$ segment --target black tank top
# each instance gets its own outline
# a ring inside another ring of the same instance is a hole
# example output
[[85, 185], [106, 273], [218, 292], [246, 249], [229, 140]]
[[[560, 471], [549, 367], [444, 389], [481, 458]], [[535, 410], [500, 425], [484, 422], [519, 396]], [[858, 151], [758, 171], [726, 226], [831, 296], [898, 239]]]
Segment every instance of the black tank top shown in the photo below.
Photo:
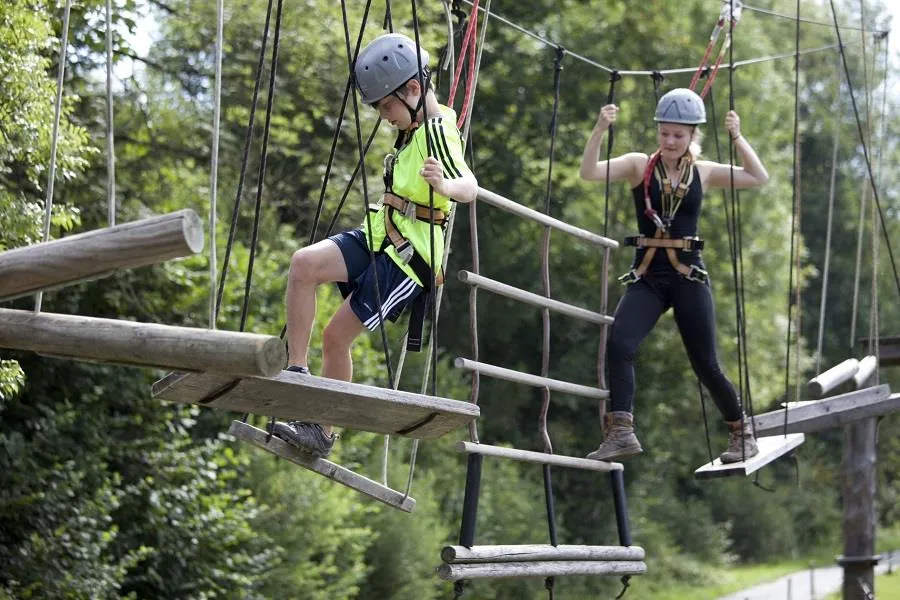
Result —
[[[698, 235], [698, 223], [702, 205], [703, 193], [700, 176], [696, 166], [693, 166], [693, 178], [690, 186], [679, 207], [669, 228], [670, 237], [676, 238]], [[642, 182], [632, 189], [639, 233], [647, 237], [653, 237], [656, 232], [656, 226], [645, 214], [644, 186]], [[652, 175], [649, 188], [652, 208], [662, 217], [661, 194], [660, 187], [656, 177]], [[676, 250], [676, 255], [681, 263], [703, 267], [702, 257], [699, 250], [687, 251]], [[664, 266], [672, 268], [664, 249], [657, 249], [651, 263], [652, 268]], [[636, 268], [643, 258], [646, 248], [636, 248], [634, 262], [631, 268]]]

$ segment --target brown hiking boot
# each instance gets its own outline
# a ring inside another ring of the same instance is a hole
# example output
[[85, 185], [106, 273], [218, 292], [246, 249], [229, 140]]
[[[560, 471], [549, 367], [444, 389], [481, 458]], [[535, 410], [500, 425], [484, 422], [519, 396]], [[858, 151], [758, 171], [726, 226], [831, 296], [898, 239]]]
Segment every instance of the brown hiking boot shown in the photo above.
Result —
[[741, 462], [759, 454], [759, 449], [754, 434], [750, 418], [744, 417], [743, 424], [743, 429], [741, 420], [726, 422], [730, 433], [728, 447], [720, 456], [721, 463], [730, 463]]
[[633, 426], [633, 414], [623, 411], [614, 411], [606, 414], [606, 437], [598, 449], [587, 455], [588, 459], [605, 461], [624, 458], [638, 454], [642, 452], [642, 447], [634, 433]]

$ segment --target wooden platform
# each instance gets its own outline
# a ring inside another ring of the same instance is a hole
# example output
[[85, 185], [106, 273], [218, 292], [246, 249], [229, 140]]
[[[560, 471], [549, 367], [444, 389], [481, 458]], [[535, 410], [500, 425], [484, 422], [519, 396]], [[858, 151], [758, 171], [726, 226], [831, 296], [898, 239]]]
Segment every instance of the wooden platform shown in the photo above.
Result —
[[625, 470], [621, 463], [601, 461], [591, 459], [517, 449], [470, 442], [460, 441], [455, 445], [455, 449], [460, 452], [505, 458], [522, 462], [526, 462], [601, 472], [620, 471]]
[[269, 437], [267, 432], [240, 421], [234, 421], [228, 432], [239, 440], [247, 442], [281, 458], [285, 459], [387, 505], [406, 512], [411, 512], [416, 504], [414, 499], [327, 460], [314, 457], [276, 437]]
[[[866, 418], [878, 416], [900, 410], [900, 394], [891, 397], [889, 385], [879, 385], [812, 402], [806, 402], [799, 406], [789, 405], [787, 412], [787, 433], [811, 433], [836, 427]], [[755, 429], [757, 436], [767, 436], [780, 435], [784, 430], [785, 410], [778, 410], [757, 415], [754, 419]]]
[[238, 377], [214, 373], [189, 374], [173, 372], [152, 386], [152, 395], [159, 399], [238, 412], [272, 416], [283, 419], [308, 421], [365, 431], [424, 439], [434, 439], [467, 425], [481, 414], [478, 406], [471, 403], [345, 382], [287, 371], [282, 371], [273, 377]]
[[802, 444], [806, 438], [801, 432], [786, 436], [758, 437], [757, 441], [760, 451], [757, 455], [743, 462], [723, 464], [719, 458], [715, 459], [713, 463], [708, 463], [695, 471], [695, 478], [704, 479], [734, 476], [747, 476], [772, 462]]

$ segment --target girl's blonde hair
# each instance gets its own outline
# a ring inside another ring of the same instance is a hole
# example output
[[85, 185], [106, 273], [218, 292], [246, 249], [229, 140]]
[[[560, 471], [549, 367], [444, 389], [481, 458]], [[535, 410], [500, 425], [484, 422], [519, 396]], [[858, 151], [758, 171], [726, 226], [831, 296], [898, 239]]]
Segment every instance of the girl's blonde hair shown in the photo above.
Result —
[[698, 126], [694, 128], [691, 141], [688, 149], [694, 161], [698, 160], [702, 153], [702, 147], [703, 133]]

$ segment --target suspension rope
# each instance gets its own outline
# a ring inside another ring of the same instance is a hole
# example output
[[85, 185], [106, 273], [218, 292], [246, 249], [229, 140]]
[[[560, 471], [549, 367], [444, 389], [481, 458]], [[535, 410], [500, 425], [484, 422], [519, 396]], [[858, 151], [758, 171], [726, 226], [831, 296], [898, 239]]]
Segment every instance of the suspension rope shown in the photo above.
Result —
[[112, 87], [113, 67], [112, 0], [106, 0], [105, 10], [106, 26], [105, 38], [106, 48], [106, 150], [107, 172], [107, 219], [109, 227], [115, 225], [116, 219], [116, 189], [115, 166], [114, 126], [114, 112]]
[[[799, 18], [789, 15], [766, 9], [755, 7], [743, 3], [743, 9], [792, 21], [798, 20], [803, 23], [829, 27], [833, 27], [834, 24], [830, 22], [820, 21], [807, 18]], [[862, 27], [858, 27], [843, 25], [844, 29], [868, 32], [874, 34], [886, 34], [888, 31], [880, 30], [873, 30]]]
[[[72, 0], [66, 0], [64, 11], [62, 30], [62, 37], [60, 43], [56, 96], [54, 108], [54, 119], [52, 129], [50, 158], [44, 216], [42, 241], [47, 242], [50, 237], [50, 231], [57, 158], [57, 150], [59, 134], [59, 125], [61, 114], [67, 52], [69, 27]], [[35, 304], [34, 311], [39, 313], [41, 309], [43, 292], [39, 291], [35, 296]]]
[[[477, 14], [479, 0], [474, 0], [472, 12], [475, 17], [469, 20], [464, 36], [459, 56], [456, 63], [448, 96], [448, 106], [453, 106], [457, 89], [462, 73], [463, 62], [468, 54], [468, 62], [466, 86], [467, 90], [471, 89], [474, 77], [476, 56]], [[462, 127], [465, 122], [469, 108], [469, 101], [470, 97], [467, 91], [457, 121], [457, 128]], [[453, 47], [453, 41], [451, 36], [449, 47]]]
[[217, 301], [217, 235], [218, 161], [220, 134], [223, 45], [224, 39], [224, 0], [217, 0], [216, 39], [214, 57], [215, 64], [213, 114], [210, 174], [209, 255], [209, 329], [216, 329]]
[[273, 0], [268, 0], [261, 44], [257, 65], [250, 110], [245, 136], [238, 181], [232, 213], [229, 234], [227, 240], [215, 308], [216, 315], [220, 312], [227, 277], [232, 249], [235, 240], [238, 221], [243, 194], [243, 189], [249, 161], [249, 155], [256, 115], [268, 40]]
[[882, 232], [885, 238], [885, 245], [887, 249], [897, 289], [900, 295], [900, 276], [894, 256], [891, 242], [888, 232], [885, 219], [873, 173], [872, 166], [867, 145], [863, 134], [862, 125], [849, 72], [849, 67], [841, 37], [840, 27], [837, 21], [837, 16], [834, 1], [830, 0], [836, 33], [840, 50], [844, 72], [848, 87], [865, 160], [870, 186], [877, 209]]
[[[697, 66], [660, 70], [624, 70], [605, 65], [567, 49], [565, 53], [575, 59], [608, 73], [617, 72], [623, 76], [653, 76], [655, 72], [664, 75], [695, 73]], [[796, 52], [792, 51], [786, 53], [776, 54], [738, 61], [720, 65], [720, 68], [733, 69], [740, 67], [794, 57]], [[510, 27], [548, 46], [555, 47], [559, 44], [512, 21], [493, 12], [492, 17]], [[811, 54], [838, 48], [840, 43], [802, 50], [801, 55]], [[462, 0], [471, 6], [474, 0]], [[478, 10], [484, 11], [486, 9], [482, 8]]]

